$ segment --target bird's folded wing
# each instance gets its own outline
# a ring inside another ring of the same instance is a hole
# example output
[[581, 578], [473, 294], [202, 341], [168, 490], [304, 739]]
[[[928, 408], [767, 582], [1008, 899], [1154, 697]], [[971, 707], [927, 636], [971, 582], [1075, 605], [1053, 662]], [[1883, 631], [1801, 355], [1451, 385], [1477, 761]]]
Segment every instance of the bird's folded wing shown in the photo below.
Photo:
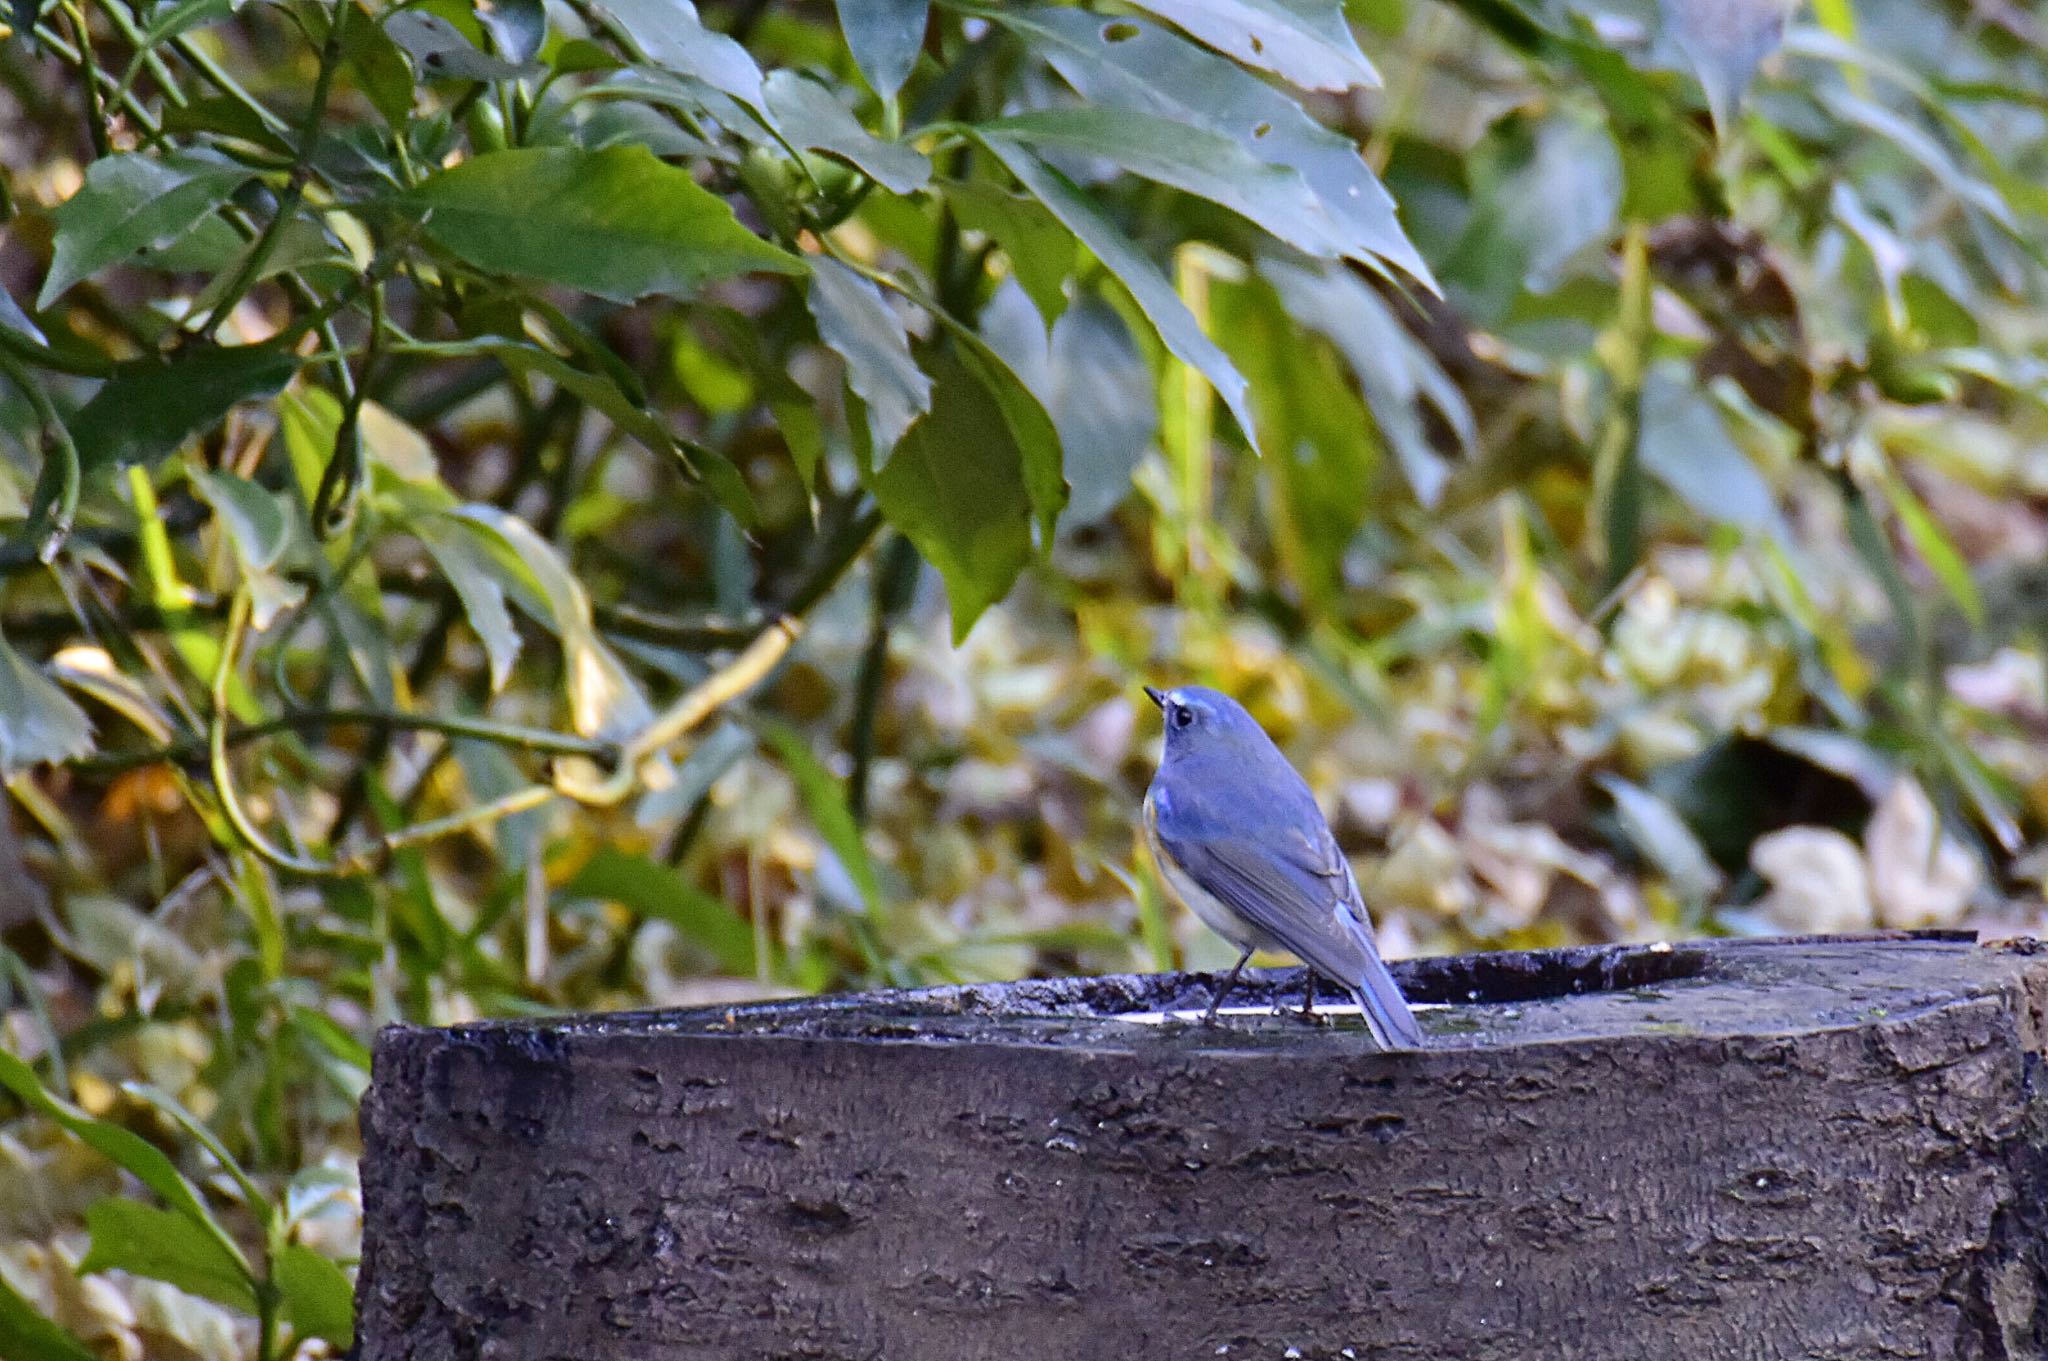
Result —
[[1326, 975], [1349, 984], [1359, 979], [1368, 965], [1369, 942], [1347, 902], [1351, 882], [1334, 844], [1322, 852], [1304, 835], [1274, 848], [1235, 837], [1173, 837], [1163, 825], [1157, 833], [1173, 858], [1193, 880], [1269, 938]]

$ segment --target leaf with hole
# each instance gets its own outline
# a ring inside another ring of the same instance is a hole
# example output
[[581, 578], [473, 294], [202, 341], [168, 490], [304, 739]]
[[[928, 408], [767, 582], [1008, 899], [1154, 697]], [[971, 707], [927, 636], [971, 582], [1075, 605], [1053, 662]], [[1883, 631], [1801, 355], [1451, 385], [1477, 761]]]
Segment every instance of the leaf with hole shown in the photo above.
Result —
[[1359, 86], [1378, 87], [1379, 76], [1357, 45], [1344, 12], [1343, 0], [1133, 0], [1134, 4], [1244, 64], [1275, 74], [1306, 89], [1340, 91]]

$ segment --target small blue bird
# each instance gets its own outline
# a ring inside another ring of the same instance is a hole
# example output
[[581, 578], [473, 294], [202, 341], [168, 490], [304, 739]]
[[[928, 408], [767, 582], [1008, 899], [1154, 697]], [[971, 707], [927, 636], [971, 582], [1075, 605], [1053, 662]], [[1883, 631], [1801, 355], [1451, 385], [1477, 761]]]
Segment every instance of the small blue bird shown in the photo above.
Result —
[[1162, 711], [1166, 733], [1162, 761], [1144, 801], [1144, 820], [1149, 845], [1173, 896], [1242, 952], [1204, 1018], [1211, 1024], [1255, 948], [1284, 949], [1309, 965], [1304, 1012], [1312, 1008], [1316, 973], [1327, 976], [1355, 997], [1379, 1049], [1419, 1049], [1426, 1043], [1406, 1001], [1375, 948], [1370, 920], [1356, 881], [1310, 789], [1253, 717], [1233, 699], [1206, 687], [1190, 686], [1161, 692], [1147, 686], [1144, 691]]

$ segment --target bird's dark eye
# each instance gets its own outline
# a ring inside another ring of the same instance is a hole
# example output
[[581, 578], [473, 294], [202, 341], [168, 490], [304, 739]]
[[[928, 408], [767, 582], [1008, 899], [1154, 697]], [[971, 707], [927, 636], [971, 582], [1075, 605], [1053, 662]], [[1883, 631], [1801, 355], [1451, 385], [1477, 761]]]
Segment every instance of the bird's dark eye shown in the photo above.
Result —
[[1176, 727], [1183, 728], [1191, 726], [1195, 720], [1194, 712], [1189, 708], [1184, 706], [1175, 708], [1172, 717], [1172, 721]]

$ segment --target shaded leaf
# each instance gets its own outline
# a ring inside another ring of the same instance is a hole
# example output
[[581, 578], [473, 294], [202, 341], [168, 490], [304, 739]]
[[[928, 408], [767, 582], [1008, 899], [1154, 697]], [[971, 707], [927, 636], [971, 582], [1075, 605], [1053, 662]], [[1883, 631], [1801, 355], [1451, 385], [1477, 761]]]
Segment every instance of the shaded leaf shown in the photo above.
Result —
[[872, 89], [885, 99], [894, 97], [914, 67], [922, 47], [929, 16], [929, 0], [836, 0], [841, 29], [858, 67]]
[[753, 933], [749, 924], [721, 900], [703, 891], [679, 873], [644, 856], [631, 855], [612, 846], [601, 846], [560, 891], [566, 896], [615, 901], [637, 916], [666, 921], [675, 926], [686, 940], [710, 953], [723, 971], [737, 975], [750, 975], [756, 968]]
[[982, 382], [996, 402], [1019, 455], [1025, 487], [1041, 534], [1040, 544], [1049, 547], [1069, 494], [1062, 467], [1061, 438], [1041, 400], [996, 351], [984, 343], [963, 345], [957, 358]]
[[1450, 469], [1428, 438], [1423, 419], [1423, 405], [1432, 406], [1454, 434], [1468, 458], [1477, 448], [1475, 421], [1463, 396], [1428, 353], [1406, 332], [1371, 285], [1341, 265], [1307, 266], [1279, 260], [1261, 261], [1260, 272], [1273, 284], [1288, 312], [1300, 323], [1329, 337], [1349, 364], [1377, 424], [1420, 503], [1426, 507], [1439, 503]]
[[1042, 314], [1045, 328], [1054, 325], [1068, 304], [1064, 287], [1076, 264], [1075, 238], [1043, 205], [1028, 197], [1016, 195], [986, 181], [949, 181], [944, 188], [946, 198], [961, 226], [993, 238], [1008, 258], [1014, 278]]
[[283, 555], [289, 539], [290, 521], [276, 495], [238, 475], [201, 469], [193, 475], [195, 488], [213, 508], [228, 532], [240, 560], [248, 567], [259, 570], [273, 567]]
[[777, 70], [766, 78], [764, 90], [769, 115], [783, 135], [794, 145], [840, 157], [892, 192], [908, 195], [924, 187], [931, 179], [931, 163], [914, 148], [873, 136], [825, 86], [787, 70]]
[[1025, 485], [1022, 454], [992, 393], [956, 360], [941, 353], [929, 361], [936, 381], [931, 410], [904, 435], [886, 469], [869, 472], [869, 483], [887, 520], [910, 539], [946, 581], [956, 641], [963, 638], [988, 605], [1004, 596], [1031, 556], [1031, 499]]
[[1699, 514], [1746, 531], [1768, 531], [1786, 537], [1783, 521], [1768, 483], [1729, 435], [1714, 403], [1668, 368], [1659, 366], [1646, 375], [1640, 404], [1638, 454], [1643, 467]]
[[876, 470], [886, 466], [899, 439], [918, 417], [931, 408], [931, 382], [913, 361], [904, 325], [877, 285], [835, 260], [820, 258], [813, 262], [807, 299], [822, 341], [846, 361], [848, 383], [865, 405]]
[[1288, 244], [1314, 256], [1335, 256], [1343, 252], [1312, 191], [1294, 170], [1257, 160], [1227, 136], [1136, 111], [1086, 107], [1040, 110], [985, 122], [978, 126], [982, 137], [1011, 139], [1048, 153], [1068, 153], [1103, 158], [1134, 174], [1172, 186], [1232, 210]]
[[489, 550], [475, 540], [476, 529], [458, 517], [429, 516], [419, 518], [409, 525], [454, 589], [470, 624], [485, 648], [493, 693], [503, 689], [522, 645], [506, 604], [506, 585]]
[[0, 778], [8, 778], [41, 763], [59, 763], [89, 755], [93, 749], [92, 730], [84, 711], [59, 687], [0, 637]]
[[704, 283], [761, 271], [802, 273], [803, 262], [747, 231], [721, 199], [695, 183], [688, 172], [664, 164], [643, 147], [615, 146], [594, 152], [565, 147], [519, 148], [481, 155], [434, 174], [406, 196], [405, 203], [430, 212], [424, 230], [439, 244], [478, 268], [564, 284], [620, 303], [655, 292], [687, 297]]
[[450, 20], [419, 7], [399, 9], [384, 20], [385, 35], [411, 58], [417, 71], [424, 78], [486, 81], [516, 79], [531, 67], [482, 52]]
[[1135, 6], [1170, 22], [1201, 41], [1250, 66], [1269, 71], [1303, 88], [1342, 91], [1357, 86], [1378, 87], [1380, 78], [1357, 45], [1346, 20], [1342, 0], [1133, 0]]
[[340, 1267], [329, 1259], [300, 1244], [288, 1243], [279, 1248], [272, 1258], [272, 1279], [280, 1294], [286, 1315], [298, 1336], [322, 1338], [341, 1350], [351, 1347], [354, 1330], [353, 1287]]
[[853, 881], [870, 912], [880, 908], [879, 883], [858, 826], [847, 803], [842, 782], [828, 770], [799, 731], [778, 720], [763, 718], [756, 723], [759, 733], [795, 783], [812, 822]]
[[100, 1200], [87, 1209], [86, 1218], [92, 1246], [78, 1266], [82, 1275], [115, 1269], [162, 1281], [188, 1292], [253, 1315], [257, 1307], [254, 1285], [245, 1264], [226, 1250], [217, 1239], [184, 1215], [119, 1197]]
[[15, 1361], [99, 1361], [98, 1355], [73, 1334], [41, 1314], [0, 1276], [0, 1355]]
[[276, 395], [296, 371], [298, 361], [290, 354], [266, 345], [224, 348], [200, 347], [166, 360], [153, 357], [124, 362], [74, 417], [70, 429], [84, 468], [89, 473], [132, 463], [152, 464], [176, 450], [188, 438], [219, 423], [240, 402]]
[[157, 157], [136, 153], [106, 157], [89, 165], [81, 188], [49, 214], [55, 233], [51, 265], [37, 298], [37, 310], [45, 309], [74, 284], [136, 254], [176, 239], [225, 202], [251, 174], [245, 167], [189, 155]]
[[1106, 18], [1077, 9], [1020, 7], [998, 10], [993, 17], [1025, 34], [1071, 86], [1093, 104], [1153, 114], [1230, 137], [1258, 161], [1295, 170], [1314, 193], [1331, 232], [1347, 256], [1376, 267], [1384, 260], [1434, 290], [1432, 273], [1399, 224], [1393, 200], [1350, 139], [1318, 123], [1290, 96], [1227, 60], [1142, 21]]
[[1701, 81], [1716, 128], [1725, 136], [1759, 64], [1778, 48], [1797, 0], [1658, 0], [1663, 28]]
[[1693, 901], [1703, 901], [1721, 889], [1724, 876], [1675, 809], [1654, 793], [1619, 776], [1603, 773], [1596, 780], [1614, 801], [1616, 815], [1630, 841], [1681, 896]]
[[1169, 281], [1072, 181], [1024, 148], [996, 137], [983, 142], [1037, 199], [1058, 217], [1129, 291], [1169, 351], [1202, 374], [1215, 387], [1253, 448], [1258, 448], [1255, 429], [1246, 397], [1246, 382], [1227, 357], [1202, 330]]

